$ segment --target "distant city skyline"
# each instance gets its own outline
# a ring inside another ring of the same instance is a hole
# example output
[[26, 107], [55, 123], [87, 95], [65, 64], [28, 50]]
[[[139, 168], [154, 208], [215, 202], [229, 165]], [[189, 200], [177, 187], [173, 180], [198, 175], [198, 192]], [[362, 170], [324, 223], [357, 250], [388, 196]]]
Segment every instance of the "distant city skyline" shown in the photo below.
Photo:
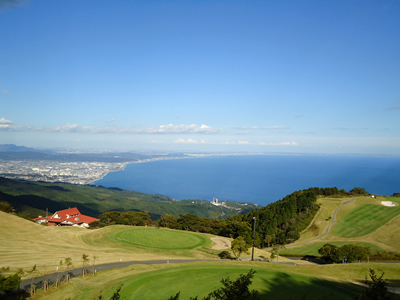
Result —
[[138, 150], [249, 152], [400, 155], [400, 1], [159, 1], [100, 1], [0, 0], [0, 31], [2, 39], [0, 50], [0, 144], [13, 144], [39, 148], [54, 148]]

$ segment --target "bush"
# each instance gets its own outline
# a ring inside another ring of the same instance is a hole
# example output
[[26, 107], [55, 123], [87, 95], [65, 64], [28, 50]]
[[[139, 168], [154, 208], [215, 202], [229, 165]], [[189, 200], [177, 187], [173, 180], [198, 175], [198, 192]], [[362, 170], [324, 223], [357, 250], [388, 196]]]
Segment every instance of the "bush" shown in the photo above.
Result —
[[231, 252], [225, 251], [223, 251], [219, 253], [218, 256], [222, 259], [233, 259], [233, 258], [230, 253]]

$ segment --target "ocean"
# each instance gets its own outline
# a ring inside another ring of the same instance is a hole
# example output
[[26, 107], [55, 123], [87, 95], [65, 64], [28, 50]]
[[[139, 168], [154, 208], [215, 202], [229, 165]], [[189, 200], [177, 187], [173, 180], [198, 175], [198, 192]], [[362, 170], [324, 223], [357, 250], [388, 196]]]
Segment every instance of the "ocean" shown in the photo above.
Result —
[[244, 202], [251, 202], [263, 206], [281, 199], [292, 192], [313, 187], [336, 187], [349, 191], [355, 187], [365, 188], [370, 194], [391, 195], [396, 192], [400, 192], [400, 157], [327, 156], [317, 155], [246, 155], [244, 156], [213, 156], [179, 159], [163, 160], [129, 164], [124, 170], [107, 174], [103, 179], [95, 182], [96, 185], [102, 185], [106, 187], [113, 187], [153, 194], [162, 194], [179, 200], [188, 199], [201, 199], [210, 201], [214, 198], [221, 200]]

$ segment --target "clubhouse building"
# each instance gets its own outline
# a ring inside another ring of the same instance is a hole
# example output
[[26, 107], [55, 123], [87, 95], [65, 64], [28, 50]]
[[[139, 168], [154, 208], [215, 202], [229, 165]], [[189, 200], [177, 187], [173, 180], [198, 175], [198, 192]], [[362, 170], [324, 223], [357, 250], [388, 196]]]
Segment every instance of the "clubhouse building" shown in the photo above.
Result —
[[55, 212], [52, 216], [45, 217], [41, 216], [32, 220], [39, 224], [46, 223], [50, 226], [72, 226], [79, 227], [88, 228], [90, 223], [97, 221], [101, 221], [99, 219], [84, 215], [80, 213], [76, 207]]

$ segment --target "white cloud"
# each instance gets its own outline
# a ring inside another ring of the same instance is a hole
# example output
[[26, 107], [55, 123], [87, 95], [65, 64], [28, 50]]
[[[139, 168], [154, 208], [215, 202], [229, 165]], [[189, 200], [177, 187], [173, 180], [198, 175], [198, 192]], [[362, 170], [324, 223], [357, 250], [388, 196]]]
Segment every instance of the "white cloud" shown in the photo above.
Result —
[[239, 131], [241, 132], [237, 132], [236, 135], [244, 135], [249, 134], [249, 131]]
[[239, 127], [235, 127], [235, 129], [244, 130], [250, 130], [252, 129], [257, 130], [261, 129], [266, 130], [277, 130], [288, 129], [288, 127], [282, 126], [271, 126], [267, 127], [253, 126], [248, 127], [244, 126], [237, 126]]
[[[20, 127], [13, 126], [13, 122], [2, 118], [0, 122], [0, 130], [5, 128], [9, 130], [20, 131], [35, 131], [54, 132], [67, 133], [100, 134], [215, 134], [224, 133], [225, 130], [208, 126], [203, 124], [199, 126], [195, 124], [189, 125], [175, 125], [171, 124], [167, 125], [161, 125], [157, 127], [128, 128], [114, 127], [108, 127], [104, 128], [77, 124], [66, 123], [63, 125], [52, 126], [43, 128], [31, 126], [18, 126]], [[106, 122], [113, 122], [116, 120], [112, 119]]]
[[247, 141], [239, 141], [238, 144], [249, 144], [249, 142]]
[[196, 140], [192, 139], [186, 139], [188, 140], [183, 139], [179, 139], [175, 141], [174, 142], [174, 143], [189, 144], [194, 144], [199, 143]]
[[13, 127], [13, 122], [4, 118], [1, 118], [0, 121], [0, 129], [12, 129]]
[[299, 144], [296, 142], [286, 142], [274, 143], [270, 143], [260, 142], [259, 145], [268, 146], [296, 146]]
[[106, 123], [111, 123], [117, 121], [113, 118], [111, 119], [106, 121]]

